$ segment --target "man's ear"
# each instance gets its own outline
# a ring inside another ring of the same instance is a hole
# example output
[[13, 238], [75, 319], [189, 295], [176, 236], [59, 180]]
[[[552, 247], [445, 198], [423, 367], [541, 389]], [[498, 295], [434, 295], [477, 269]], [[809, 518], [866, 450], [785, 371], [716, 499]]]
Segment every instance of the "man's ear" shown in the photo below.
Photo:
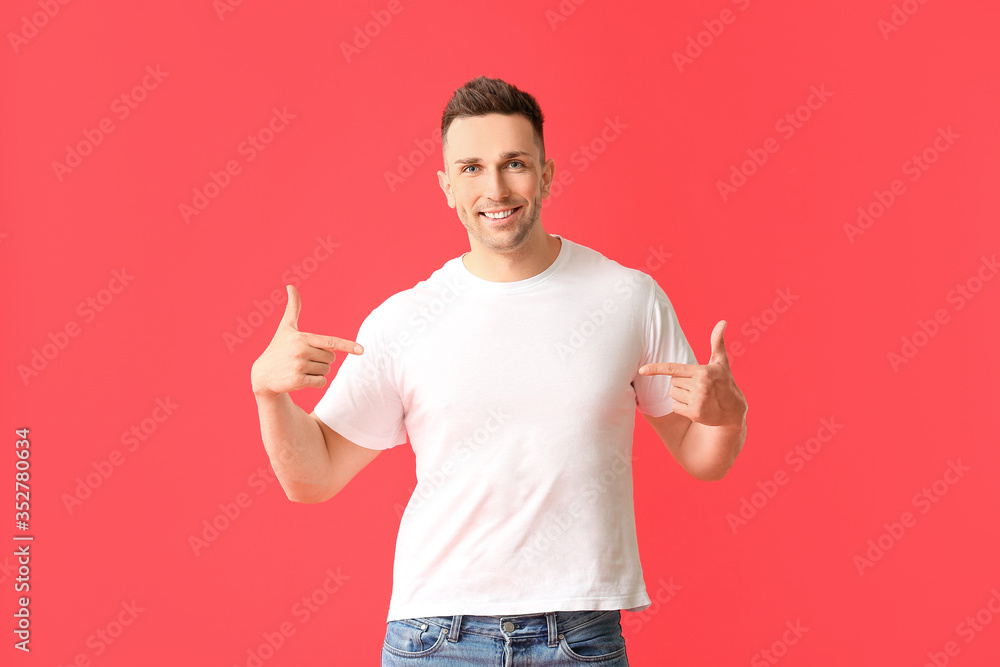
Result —
[[545, 162], [542, 173], [542, 198], [545, 199], [549, 197], [551, 185], [554, 179], [555, 167], [554, 159], [550, 159]]
[[444, 172], [438, 171], [437, 173], [439, 181], [439, 185], [446, 195], [449, 207], [455, 208], [455, 203], [451, 188], [450, 180]]

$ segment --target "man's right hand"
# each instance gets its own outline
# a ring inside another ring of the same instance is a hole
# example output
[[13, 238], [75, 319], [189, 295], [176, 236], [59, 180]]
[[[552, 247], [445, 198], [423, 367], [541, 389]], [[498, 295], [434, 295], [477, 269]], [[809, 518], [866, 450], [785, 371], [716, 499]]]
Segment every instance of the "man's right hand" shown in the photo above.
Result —
[[287, 285], [288, 303], [285, 312], [269, 345], [252, 366], [251, 381], [255, 395], [265, 397], [274, 396], [306, 387], [323, 387], [337, 351], [359, 354], [363, 353], [362, 347], [353, 341], [335, 337], [298, 331], [298, 318], [301, 307], [300, 298], [295, 286]]

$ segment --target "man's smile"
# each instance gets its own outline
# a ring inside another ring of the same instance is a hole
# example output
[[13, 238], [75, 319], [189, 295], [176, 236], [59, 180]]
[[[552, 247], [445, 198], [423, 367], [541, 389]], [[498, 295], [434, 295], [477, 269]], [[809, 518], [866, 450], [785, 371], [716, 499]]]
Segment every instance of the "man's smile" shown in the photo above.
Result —
[[480, 211], [479, 215], [487, 219], [494, 224], [505, 222], [513, 216], [518, 211], [523, 207], [520, 206], [503, 209], [494, 209], [487, 211]]

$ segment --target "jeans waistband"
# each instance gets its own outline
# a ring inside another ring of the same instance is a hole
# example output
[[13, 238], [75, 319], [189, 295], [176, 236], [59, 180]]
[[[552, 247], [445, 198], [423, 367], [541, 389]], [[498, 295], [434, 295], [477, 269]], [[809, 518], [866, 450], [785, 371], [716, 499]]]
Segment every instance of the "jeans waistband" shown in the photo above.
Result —
[[435, 616], [410, 619], [414, 622], [448, 628], [450, 641], [457, 641], [462, 633], [477, 634], [506, 640], [520, 638], [547, 637], [548, 645], [555, 646], [559, 644], [560, 634], [581, 626], [602, 620], [610, 614], [614, 615], [615, 622], [620, 622], [620, 610], [582, 610], [580, 611], [559, 611], [537, 614], [490, 616], [471, 615]]

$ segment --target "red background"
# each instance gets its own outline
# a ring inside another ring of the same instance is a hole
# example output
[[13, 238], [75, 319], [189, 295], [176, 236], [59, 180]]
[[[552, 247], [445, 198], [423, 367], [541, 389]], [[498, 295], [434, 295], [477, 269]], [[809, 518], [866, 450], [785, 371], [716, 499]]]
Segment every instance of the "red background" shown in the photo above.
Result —
[[[635, 483], [640, 550], [649, 595], [673, 596], [642, 614], [622, 614], [632, 665], [772, 665], [760, 651], [774, 651], [783, 665], [924, 665], [933, 656], [959, 666], [998, 664], [1000, 620], [987, 606], [1000, 581], [997, 529], [997, 319], [1000, 284], [983, 260], [998, 252], [998, 76], [996, 4], [872, 0], [832, 3], [698, 1], [672, 4], [604, 2], [410, 3], [285, 3], [245, 2], [220, 15], [210, 0], [163, 3], [70, 2], [48, 19], [37, 0], [4, 2], [0, 123], [4, 321], [2, 531], [14, 535], [15, 428], [31, 428], [31, 654], [13, 650], [14, 540], [0, 555], [5, 664], [91, 665], [249, 665], [268, 633], [294, 628], [264, 665], [377, 664], [388, 603], [398, 514], [415, 482], [409, 445], [382, 454], [332, 501], [296, 505], [256, 471], [269, 470], [249, 381], [250, 366], [270, 340], [284, 302], [259, 319], [254, 305], [292, 281], [303, 295], [301, 329], [350, 338], [373, 307], [469, 249], [467, 236], [438, 186], [440, 114], [454, 89], [478, 74], [501, 77], [536, 96], [546, 114], [546, 151], [573, 180], [544, 206], [543, 227], [652, 275], [665, 288], [701, 363], [708, 361], [711, 328], [723, 318], [733, 372], [750, 405], [746, 446], [725, 480], [709, 483], [688, 478], [637, 413]], [[725, 201], [717, 185], [771, 137], [778, 147]], [[187, 223], [180, 210], [232, 159], [241, 171]], [[251, 162], [238, 146], [270, 121], [274, 107], [295, 116]], [[898, 178], [906, 189], [853, 240], [844, 230]], [[104, 118], [115, 126], [69, 173], [54, 169]], [[785, 457], [817, 434], [825, 418], [843, 425], [803, 467]], [[117, 99], [142, 83], [147, 66], [167, 73], [123, 119]], [[321, 590], [328, 569], [343, 576], [338, 589], [305, 620], [295, 604]], [[788, 137], [775, 124], [810, 100], [811, 86], [830, 93]], [[198, 551], [190, 542], [224, 511], [241, 497], [247, 506]], [[132, 601], [142, 610], [110, 645], [97, 639]], [[66, 499], [88, 475], [111, 464], [113, 473], [68, 509]], [[923, 322], [931, 332], [901, 365], [890, 363]], [[130, 452], [121, 436], [144, 421], [157, 429]], [[761, 506], [734, 532], [729, 523], [744, 499]], [[905, 163], [925, 151], [935, 161], [913, 181]], [[885, 553], [861, 573], [856, 562], [881, 538]], [[311, 262], [318, 236], [338, 245], [326, 261]], [[159, 398], [179, 406], [161, 423], [151, 421]], [[116, 295], [107, 290], [115, 269], [134, 276]], [[607, 118], [626, 126], [609, 144], [600, 140]], [[798, 297], [784, 312], [770, 311], [780, 289]], [[293, 398], [310, 412], [322, 393], [306, 389]], [[22, 377], [36, 351], [50, 353], [39, 372]], [[914, 520], [897, 539], [887, 530], [907, 511]], [[939, 128], [954, 134], [944, 153], [933, 150]], [[968, 468], [960, 478], [945, 474], [950, 460]], [[250, 316], [249, 337], [227, 342]], [[87, 320], [86, 299], [107, 301]], [[54, 348], [67, 324], [80, 328]], [[385, 173], [409, 174], [390, 188]], [[935, 502], [913, 500], [926, 486]], [[674, 53], [696, 55], [679, 68]], [[783, 634], [798, 621], [805, 635]], [[364, 45], [346, 57], [342, 43]]]

